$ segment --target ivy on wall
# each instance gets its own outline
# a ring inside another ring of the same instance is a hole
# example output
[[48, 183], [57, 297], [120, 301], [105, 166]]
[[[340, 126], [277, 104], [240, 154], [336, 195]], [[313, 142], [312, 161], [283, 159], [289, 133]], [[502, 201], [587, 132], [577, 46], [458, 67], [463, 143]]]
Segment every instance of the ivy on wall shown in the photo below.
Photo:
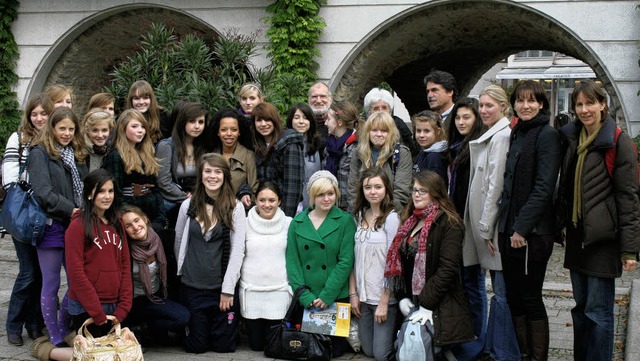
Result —
[[0, 117], [2, 126], [0, 128], [0, 153], [4, 152], [6, 142], [9, 136], [17, 129], [21, 115], [16, 93], [12, 90], [12, 86], [16, 84], [18, 80], [18, 76], [13, 72], [19, 57], [18, 47], [11, 30], [11, 25], [17, 16], [18, 0], [6, 0], [0, 2], [0, 109]]

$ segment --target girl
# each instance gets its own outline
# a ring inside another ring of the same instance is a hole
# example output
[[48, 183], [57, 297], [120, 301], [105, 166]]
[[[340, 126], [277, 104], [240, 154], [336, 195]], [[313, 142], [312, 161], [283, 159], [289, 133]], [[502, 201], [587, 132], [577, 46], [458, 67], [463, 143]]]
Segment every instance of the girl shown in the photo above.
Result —
[[125, 109], [135, 109], [143, 114], [148, 124], [149, 137], [154, 145], [161, 139], [170, 137], [173, 126], [169, 115], [165, 109], [159, 105], [151, 85], [146, 80], [138, 80], [131, 85], [127, 97], [125, 105]]
[[236, 111], [232, 109], [222, 109], [214, 115], [211, 130], [211, 135], [206, 139], [212, 139], [214, 152], [222, 155], [230, 165], [232, 190], [236, 196], [243, 204], [247, 208], [251, 206], [253, 193], [258, 186], [255, 156], [251, 139], [251, 132], [249, 124], [245, 123], [241, 115]]
[[238, 95], [238, 101], [240, 105], [238, 111], [242, 114], [249, 124], [251, 123], [252, 115], [253, 108], [258, 104], [264, 102], [264, 97], [259, 85], [255, 83], [245, 83], [241, 88]]
[[91, 97], [88, 104], [86, 109], [86, 113], [95, 108], [99, 108], [111, 115], [113, 117], [115, 117], [115, 97], [108, 93], [97, 93]]
[[[19, 265], [19, 272], [14, 283], [9, 302], [6, 325], [8, 343], [18, 346], [23, 345], [22, 331], [25, 327], [28, 335], [32, 340], [41, 337], [44, 324], [39, 302], [42, 285], [42, 278], [37, 256], [36, 247], [28, 243], [24, 243], [12, 237]], [[27, 101], [21, 126], [8, 139], [2, 162], [2, 179], [4, 187], [21, 180], [28, 179], [28, 175], [24, 173], [31, 144], [45, 126], [53, 110], [53, 106], [48, 96], [40, 93]]]
[[[95, 324], [89, 326], [89, 330], [94, 337], [102, 336], [110, 330], [107, 314], [115, 317], [112, 323], [122, 322], [128, 315], [132, 301], [132, 289], [129, 250], [126, 237], [113, 205], [115, 196], [113, 178], [106, 170], [98, 169], [88, 174], [84, 180], [83, 195], [84, 205], [80, 211], [75, 214], [65, 234], [65, 253], [69, 271], [69, 312], [73, 317], [72, 324], [75, 329], [79, 328], [87, 318], [91, 318]], [[33, 355], [41, 360], [70, 360], [73, 349], [69, 347], [57, 348], [44, 338], [35, 340], [31, 348]]]
[[154, 155], [154, 149], [149, 135], [146, 131], [148, 124], [142, 113], [134, 109], [128, 109], [121, 114], [117, 122], [113, 142], [114, 148], [107, 153], [104, 159], [102, 168], [107, 169], [114, 177], [116, 193], [120, 202], [124, 204], [132, 204], [140, 207], [153, 221], [157, 218], [162, 203], [162, 199], [156, 187], [159, 165]]
[[506, 285], [507, 299], [512, 315], [520, 351], [523, 358], [530, 357], [537, 360], [546, 360], [548, 356], [549, 336], [548, 318], [542, 296], [542, 290], [547, 264], [552, 252], [554, 239], [557, 232], [553, 200], [560, 163], [561, 152], [559, 134], [549, 123], [549, 103], [544, 88], [537, 81], [525, 80], [517, 84], [510, 98], [511, 104], [519, 120], [511, 132], [510, 145], [504, 175], [504, 185], [500, 200], [498, 224], [499, 236], [499, 247]]
[[399, 144], [399, 133], [392, 117], [389, 113], [383, 111], [373, 113], [366, 121], [359, 136], [359, 143], [356, 151], [352, 157], [348, 182], [348, 188], [350, 197], [349, 209], [353, 209], [353, 203], [355, 199], [356, 187], [362, 171], [367, 168], [374, 166], [384, 169], [393, 185], [393, 196], [395, 209], [400, 210], [404, 208], [409, 200], [411, 183], [412, 159], [410, 151], [406, 146]]
[[234, 295], [244, 254], [244, 247], [246, 228], [246, 220], [244, 206], [236, 200], [231, 187], [229, 165], [221, 155], [212, 153], [202, 155], [198, 163], [198, 176], [193, 196], [184, 201], [181, 205], [176, 226], [175, 253], [178, 260], [178, 275], [182, 275], [181, 302], [191, 313], [184, 345], [187, 352], [201, 353], [211, 350], [217, 352], [234, 352], [236, 345], [239, 306]]
[[256, 157], [258, 180], [270, 180], [276, 183], [283, 193], [281, 207], [287, 216], [295, 216], [298, 204], [302, 198], [302, 190], [304, 179], [304, 170], [303, 135], [291, 129], [282, 129], [282, 124], [277, 109], [271, 103], [260, 103], [253, 110], [252, 114], [253, 124], [253, 141]]
[[352, 152], [357, 146], [357, 135], [355, 131], [358, 121], [358, 114], [356, 109], [350, 102], [341, 102], [337, 101], [332, 103], [329, 110], [325, 124], [328, 130], [327, 144], [325, 148], [322, 168], [332, 173], [338, 180], [340, 192], [340, 196], [337, 202], [337, 206], [344, 211], [348, 208], [348, 181]]
[[298, 213], [309, 206], [309, 194], [305, 190], [308, 179], [312, 174], [321, 169], [320, 144], [320, 139], [316, 127], [316, 123], [310, 106], [305, 103], [297, 103], [289, 112], [286, 124], [287, 128], [293, 129], [297, 132], [303, 135], [304, 172], [305, 176], [303, 184], [303, 197], [302, 201], [298, 207]]
[[[267, 181], [259, 185], [256, 195], [256, 206], [249, 211], [247, 219], [247, 228], [244, 260], [242, 264], [239, 291], [241, 310], [249, 337], [249, 345], [253, 351], [264, 351], [265, 341], [271, 327], [279, 323], [284, 317], [291, 302], [291, 290], [288, 283], [285, 258], [287, 243], [287, 234], [291, 220], [279, 207], [281, 194], [275, 183]], [[265, 273], [266, 268], [270, 271]]]
[[139, 208], [131, 205], [126, 205], [120, 208], [123, 226], [128, 237], [131, 254], [133, 289], [133, 301], [129, 318], [131, 323], [146, 323], [148, 329], [144, 330], [145, 334], [150, 333], [156, 336], [150, 338], [160, 343], [167, 340], [167, 331], [172, 331], [181, 334], [188, 323], [190, 315], [188, 310], [180, 304], [167, 298], [167, 258], [160, 237], [149, 225], [149, 220]]
[[374, 357], [377, 361], [392, 360], [394, 352], [393, 342], [397, 310], [395, 299], [392, 295], [384, 276], [385, 263], [388, 250], [399, 226], [399, 215], [394, 211], [391, 188], [391, 184], [385, 172], [376, 166], [363, 171], [356, 196], [354, 215], [357, 226], [355, 237], [355, 265], [350, 277], [350, 288], [349, 295], [353, 312], [359, 319], [359, 333], [363, 351], [368, 357]]
[[448, 149], [445, 132], [440, 121], [440, 116], [435, 112], [428, 110], [416, 114], [412, 119], [414, 136], [420, 148], [420, 152], [416, 156], [414, 160], [413, 172], [418, 173], [423, 170], [430, 170], [435, 172], [441, 176], [448, 186], [448, 179], [447, 171], [448, 161]]
[[79, 210], [83, 203], [82, 195], [83, 189], [82, 179], [87, 172], [79, 123], [75, 114], [70, 108], [60, 107], [53, 112], [38, 139], [33, 143], [35, 147], [31, 150], [27, 164], [27, 170], [33, 191], [39, 204], [51, 220], [51, 224], [46, 226], [43, 240], [37, 247], [38, 258], [43, 278], [43, 286], [41, 294], [41, 307], [51, 342], [55, 345], [61, 344], [69, 329], [67, 309], [67, 296], [63, 298], [58, 312], [58, 292], [60, 285], [60, 272], [64, 262], [65, 231], [69, 224], [72, 214]]
[[[337, 179], [329, 171], [318, 171], [311, 176], [308, 184], [311, 206], [295, 217], [291, 223], [288, 232], [286, 258], [286, 267], [290, 285], [294, 290], [303, 285], [309, 286], [311, 290], [305, 290], [300, 297], [300, 305], [307, 309], [313, 307], [323, 309], [335, 302], [348, 302], [349, 290], [349, 278], [354, 262], [354, 244], [355, 226], [352, 216], [334, 206], [339, 194]], [[333, 347], [333, 357], [338, 357], [346, 353], [347, 346], [345, 338], [331, 336]]]
[[61, 107], [66, 107], [70, 109], [72, 108], [73, 93], [70, 88], [60, 84], [55, 84], [46, 88], [45, 92], [50, 99], [54, 107], [54, 108]]
[[88, 166], [90, 171], [97, 169], [101, 167], [103, 158], [109, 148], [109, 138], [114, 126], [113, 116], [100, 108], [92, 108], [85, 116], [82, 122], [82, 127], [84, 135], [86, 152], [89, 156], [88, 161]]

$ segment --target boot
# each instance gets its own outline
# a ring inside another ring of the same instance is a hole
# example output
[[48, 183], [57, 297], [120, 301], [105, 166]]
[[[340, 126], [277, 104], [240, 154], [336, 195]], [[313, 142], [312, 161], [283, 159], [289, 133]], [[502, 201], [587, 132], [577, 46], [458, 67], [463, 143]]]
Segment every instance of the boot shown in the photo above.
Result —
[[49, 340], [49, 336], [43, 336], [35, 340], [34, 340], [30, 348], [31, 355], [39, 360], [44, 361], [48, 361], [51, 352], [55, 347]]
[[530, 351], [529, 347], [530, 343], [529, 338], [529, 334], [527, 326], [527, 320], [526, 316], [513, 316], [512, 318], [517, 340], [521, 355], [521, 360], [531, 360], [530, 355]]
[[531, 339], [531, 349], [532, 361], [547, 361], [548, 357], [549, 343], [549, 331], [548, 318], [540, 320], [529, 321], [529, 331]]

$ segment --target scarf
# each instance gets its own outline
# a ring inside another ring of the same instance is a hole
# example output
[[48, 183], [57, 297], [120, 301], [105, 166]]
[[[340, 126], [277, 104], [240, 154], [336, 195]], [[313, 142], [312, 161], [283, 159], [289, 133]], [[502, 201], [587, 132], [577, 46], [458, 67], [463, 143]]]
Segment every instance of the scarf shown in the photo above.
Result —
[[[148, 226], [147, 231], [147, 239], [143, 241], [137, 240], [131, 240], [130, 245], [131, 258], [139, 265], [139, 279], [143, 286], [146, 295], [149, 300], [156, 304], [163, 303], [167, 295], [167, 262], [160, 238], [152, 228]], [[150, 269], [146, 261], [155, 256], [160, 272], [162, 298], [152, 294]]]
[[446, 140], [442, 140], [444, 141], [440, 141], [436, 142], [427, 148], [422, 150], [422, 152], [429, 153], [440, 153], [446, 151], [448, 148], [448, 144]]
[[590, 146], [599, 134], [601, 127], [600, 127], [592, 134], [588, 136], [585, 128], [583, 127], [579, 136], [579, 141], [577, 149], [577, 154], [578, 156], [576, 164], [575, 173], [573, 205], [572, 214], [572, 221], [575, 227], [577, 227], [578, 220], [582, 218], [582, 175], [584, 160]]
[[109, 149], [108, 145], [106, 144], [102, 146], [93, 145], [92, 148], [92, 150], [94, 154], [102, 155], [106, 154]]
[[342, 136], [338, 138], [333, 135], [329, 135], [327, 139], [326, 150], [328, 155], [325, 159], [325, 165], [324, 169], [330, 172], [335, 175], [339, 174], [338, 173], [339, 162], [343, 154], [343, 149], [346, 142], [353, 132], [353, 130], [347, 130]]
[[60, 151], [61, 155], [61, 159], [64, 167], [66, 169], [71, 173], [72, 177], [72, 185], [74, 196], [74, 203], [77, 208], [81, 208], [83, 204], [82, 198], [83, 188], [83, 183], [76, 166], [74, 152], [71, 146], [62, 147], [60, 146], [55, 147]]
[[426, 282], [426, 268], [427, 240], [431, 226], [439, 213], [439, 207], [437, 203], [432, 203], [423, 209], [415, 209], [412, 214], [399, 229], [390, 246], [386, 261], [384, 277], [393, 277], [395, 285], [403, 284], [401, 277], [403, 274], [400, 251], [401, 244], [407, 237], [411, 231], [420, 220], [424, 219], [424, 224], [418, 236], [418, 247], [415, 259], [412, 280], [412, 295], [419, 295], [423, 288]]

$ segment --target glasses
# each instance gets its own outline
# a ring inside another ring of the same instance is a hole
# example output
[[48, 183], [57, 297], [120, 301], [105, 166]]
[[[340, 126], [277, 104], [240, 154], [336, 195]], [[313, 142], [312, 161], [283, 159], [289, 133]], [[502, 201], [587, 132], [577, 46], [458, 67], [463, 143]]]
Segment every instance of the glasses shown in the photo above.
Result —
[[412, 194], [413, 194], [417, 193], [419, 196], [423, 196], [428, 193], [428, 191], [424, 189], [419, 189], [413, 188], [412, 190]]

